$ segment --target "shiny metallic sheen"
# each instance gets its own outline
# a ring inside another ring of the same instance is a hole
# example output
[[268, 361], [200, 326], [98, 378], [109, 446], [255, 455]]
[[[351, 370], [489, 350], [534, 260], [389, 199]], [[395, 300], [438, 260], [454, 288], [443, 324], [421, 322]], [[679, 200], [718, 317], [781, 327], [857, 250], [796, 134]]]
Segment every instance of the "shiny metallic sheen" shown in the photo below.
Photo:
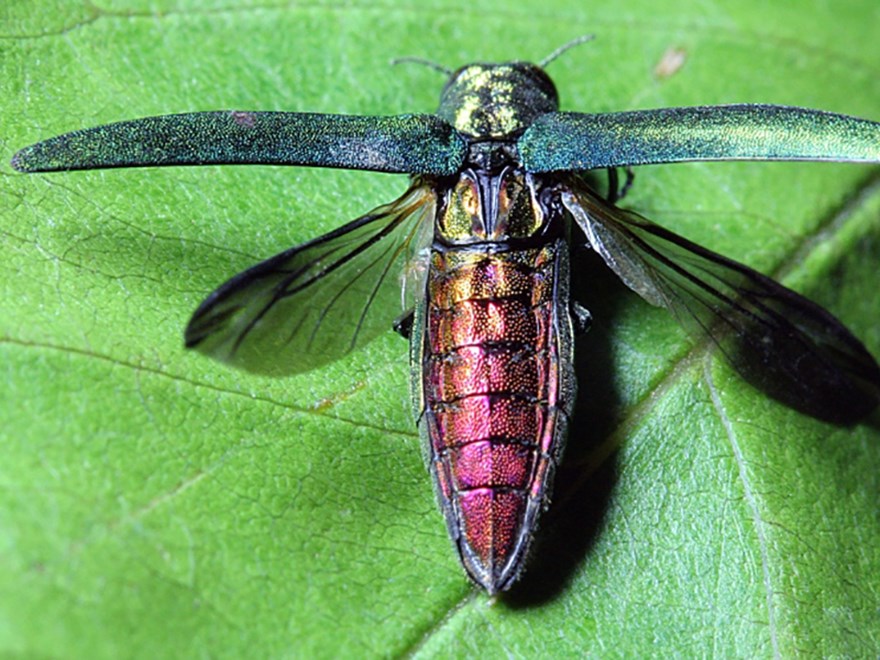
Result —
[[880, 124], [865, 119], [803, 108], [754, 104], [668, 108], [596, 114], [558, 112], [545, 114], [532, 123], [517, 143], [524, 167], [529, 172], [574, 171], [589, 169], [704, 160], [758, 160], [868, 162], [880, 162]]
[[119, 167], [225, 164], [268, 164], [355, 168], [376, 171], [406, 173], [454, 174], [461, 166], [466, 149], [464, 141], [447, 123], [431, 115], [401, 115], [381, 118], [307, 113], [228, 111], [213, 111], [170, 115], [125, 121], [64, 134], [22, 149], [13, 157], [12, 164], [17, 170], [30, 172]]
[[437, 219], [437, 231], [449, 243], [473, 243], [477, 241], [491, 241], [496, 242], [514, 239], [525, 239], [533, 236], [544, 226], [544, 216], [537, 199], [531, 177], [507, 167], [498, 176], [487, 176], [484, 172], [469, 170], [462, 173], [449, 195], [445, 210]]
[[461, 249], [436, 249], [432, 252], [425, 304], [418, 311], [417, 325], [423, 332], [421, 341], [413, 341], [414, 384], [417, 389], [419, 428], [426, 446], [429, 465], [450, 535], [470, 576], [490, 593], [506, 589], [521, 571], [538, 515], [549, 502], [552, 478], [561, 454], [575, 394], [568, 289], [568, 248], [564, 240], [556, 239], [539, 247], [499, 251], [491, 245]]
[[462, 134], [482, 139], [493, 138], [510, 138], [522, 133], [538, 116], [558, 109], [558, 96], [554, 85], [542, 68], [522, 61], [503, 64], [472, 64], [461, 68], [453, 74], [443, 90], [437, 115], [448, 122]]
[[474, 136], [464, 168], [455, 179], [436, 181], [438, 208], [424, 301], [417, 309], [411, 347], [415, 412], [438, 498], [451, 537], [470, 577], [492, 594], [508, 588], [521, 573], [540, 512], [548, 505], [553, 475], [562, 452], [575, 395], [567, 245], [563, 237], [566, 220], [557, 189], [522, 169], [514, 140], [540, 115], [558, 109], [557, 91], [543, 70], [531, 64], [513, 63], [502, 65], [470, 65], [453, 74], [441, 97], [438, 113], [464, 135]]
[[411, 340], [413, 408], [447, 527], [467, 573], [491, 594], [509, 588], [522, 571], [540, 513], [547, 505], [575, 399], [572, 324], [585, 331], [591, 315], [569, 298], [569, 234], [595, 250], [624, 283], [650, 303], [665, 307], [700, 338], [709, 337], [744, 377], [777, 399], [826, 421], [852, 424], [880, 403], [880, 367], [860, 341], [826, 310], [744, 265], [714, 253], [613, 204], [620, 198], [616, 186], [603, 197], [594, 190], [584, 170], [666, 162], [709, 160], [828, 160], [880, 162], [880, 123], [813, 110], [763, 105], [706, 106], [595, 114], [559, 112], [556, 88], [541, 67], [523, 62], [466, 65], [448, 78], [436, 115], [372, 117], [278, 112], [208, 112], [145, 118], [68, 133], [21, 149], [11, 163], [26, 172], [114, 167], [253, 163], [339, 167], [411, 174], [411, 186], [402, 196], [320, 237], [283, 252], [232, 277], [207, 297], [194, 313], [185, 334], [186, 345], [212, 357], [256, 373], [283, 375], [316, 368], [349, 353], [389, 326], [403, 273], [405, 314], [395, 326]]

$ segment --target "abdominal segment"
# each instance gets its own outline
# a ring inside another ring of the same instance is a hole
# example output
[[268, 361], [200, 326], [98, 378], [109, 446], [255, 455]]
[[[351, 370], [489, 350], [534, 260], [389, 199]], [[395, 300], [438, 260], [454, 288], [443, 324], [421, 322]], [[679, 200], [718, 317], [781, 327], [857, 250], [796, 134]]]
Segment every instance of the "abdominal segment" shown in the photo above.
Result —
[[452, 537], [471, 577], [491, 593], [507, 588], [518, 576], [539, 514], [549, 494], [549, 483], [559, 458], [574, 394], [567, 284], [568, 271], [566, 246], [559, 240], [542, 246], [501, 252], [491, 246], [476, 246], [432, 252], [426, 302], [422, 310], [420, 350], [414, 353], [422, 373], [416, 376], [421, 429], [439, 499]]

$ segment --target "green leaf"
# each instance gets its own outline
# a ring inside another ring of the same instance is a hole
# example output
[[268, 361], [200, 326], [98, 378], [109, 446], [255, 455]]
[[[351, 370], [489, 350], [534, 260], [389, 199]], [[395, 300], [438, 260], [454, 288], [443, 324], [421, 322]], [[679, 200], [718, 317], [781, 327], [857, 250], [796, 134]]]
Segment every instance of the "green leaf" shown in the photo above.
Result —
[[[441, 2], [406, 9], [373, 3], [115, 2], [74, 4], [42, 0], [3, 7], [2, 136], [0, 362], [0, 654], [34, 657], [205, 656], [630, 656], [875, 655], [880, 642], [880, 432], [876, 421], [847, 430], [822, 424], [769, 401], [684, 338], [668, 314], [649, 308], [602, 270], [576, 288], [593, 311], [596, 326], [578, 346], [581, 400], [556, 498], [520, 589], [494, 603], [468, 584], [446, 539], [408, 410], [406, 345], [391, 333], [350, 357], [317, 372], [281, 381], [251, 377], [182, 350], [182, 329], [197, 303], [224, 279], [264, 257], [324, 232], [401, 193], [406, 178], [375, 174], [268, 167], [140, 170], [22, 176], [7, 161], [22, 146], [68, 130], [145, 115], [217, 109], [393, 114], [433, 111], [443, 80], [427, 66], [388, 64], [389, 58], [414, 54], [452, 68], [474, 60], [539, 59], [566, 40], [593, 31], [597, 41], [568, 52], [550, 66], [566, 110], [601, 111], [734, 102], [783, 103], [880, 118], [878, 6], [875, 0], [831, 4], [740, 2], [734, 8], [694, 2], [573, 3]], [[879, 355], [877, 264], [880, 259], [880, 176], [875, 166], [723, 163], [641, 168], [626, 204], [701, 244], [768, 272], [833, 309]], [[670, 48], [684, 50], [684, 65], [669, 76], [653, 70]]]

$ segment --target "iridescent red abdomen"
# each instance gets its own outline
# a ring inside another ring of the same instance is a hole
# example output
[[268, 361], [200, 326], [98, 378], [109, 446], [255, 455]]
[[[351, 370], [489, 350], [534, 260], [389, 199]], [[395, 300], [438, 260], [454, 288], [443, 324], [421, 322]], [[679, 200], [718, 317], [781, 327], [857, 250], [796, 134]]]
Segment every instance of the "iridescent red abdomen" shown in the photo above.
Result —
[[450, 533], [469, 574], [490, 592], [503, 590], [519, 575], [539, 512], [544, 508], [551, 481], [562, 448], [574, 392], [571, 347], [571, 325], [568, 314], [568, 256], [566, 243], [558, 239], [527, 249], [504, 249], [496, 243], [432, 250], [421, 324], [422, 334], [417, 390], [421, 391], [419, 426], [428, 449], [428, 460]]

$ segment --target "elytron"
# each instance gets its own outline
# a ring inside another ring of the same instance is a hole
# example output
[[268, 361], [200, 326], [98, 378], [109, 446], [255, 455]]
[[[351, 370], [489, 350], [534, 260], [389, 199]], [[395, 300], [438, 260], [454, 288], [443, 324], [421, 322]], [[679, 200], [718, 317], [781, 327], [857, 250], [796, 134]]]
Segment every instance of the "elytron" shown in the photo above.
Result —
[[[620, 195], [615, 169], [645, 164], [714, 160], [796, 160], [880, 162], [880, 123], [803, 108], [753, 104], [659, 109], [596, 114], [560, 112], [556, 88], [542, 65], [519, 62], [467, 65], [450, 74], [436, 113], [379, 117], [277, 112], [203, 112], [136, 119], [60, 135], [18, 151], [11, 164], [22, 172], [145, 166], [229, 164], [271, 164], [347, 168], [409, 174], [410, 186], [400, 198], [309, 242], [279, 254], [235, 276], [209, 295], [194, 313], [185, 333], [186, 346], [247, 371], [276, 375], [298, 373], [335, 360], [393, 325], [410, 340], [414, 412], [449, 533], [469, 576], [491, 594], [508, 589], [521, 574], [540, 513], [549, 505], [552, 481], [572, 419], [575, 390], [573, 336], [587, 329], [591, 314], [570, 298], [569, 269], [573, 246], [590, 246], [626, 285], [650, 303], [670, 309], [687, 327], [711, 337], [741, 373], [788, 403], [834, 421], [850, 423], [872, 411], [880, 398], [880, 368], [862, 344], [826, 310], [753, 270], [692, 243], [615, 204]], [[586, 172], [608, 169], [610, 185], [605, 195], [596, 192]], [[399, 315], [401, 278], [407, 304]]]

